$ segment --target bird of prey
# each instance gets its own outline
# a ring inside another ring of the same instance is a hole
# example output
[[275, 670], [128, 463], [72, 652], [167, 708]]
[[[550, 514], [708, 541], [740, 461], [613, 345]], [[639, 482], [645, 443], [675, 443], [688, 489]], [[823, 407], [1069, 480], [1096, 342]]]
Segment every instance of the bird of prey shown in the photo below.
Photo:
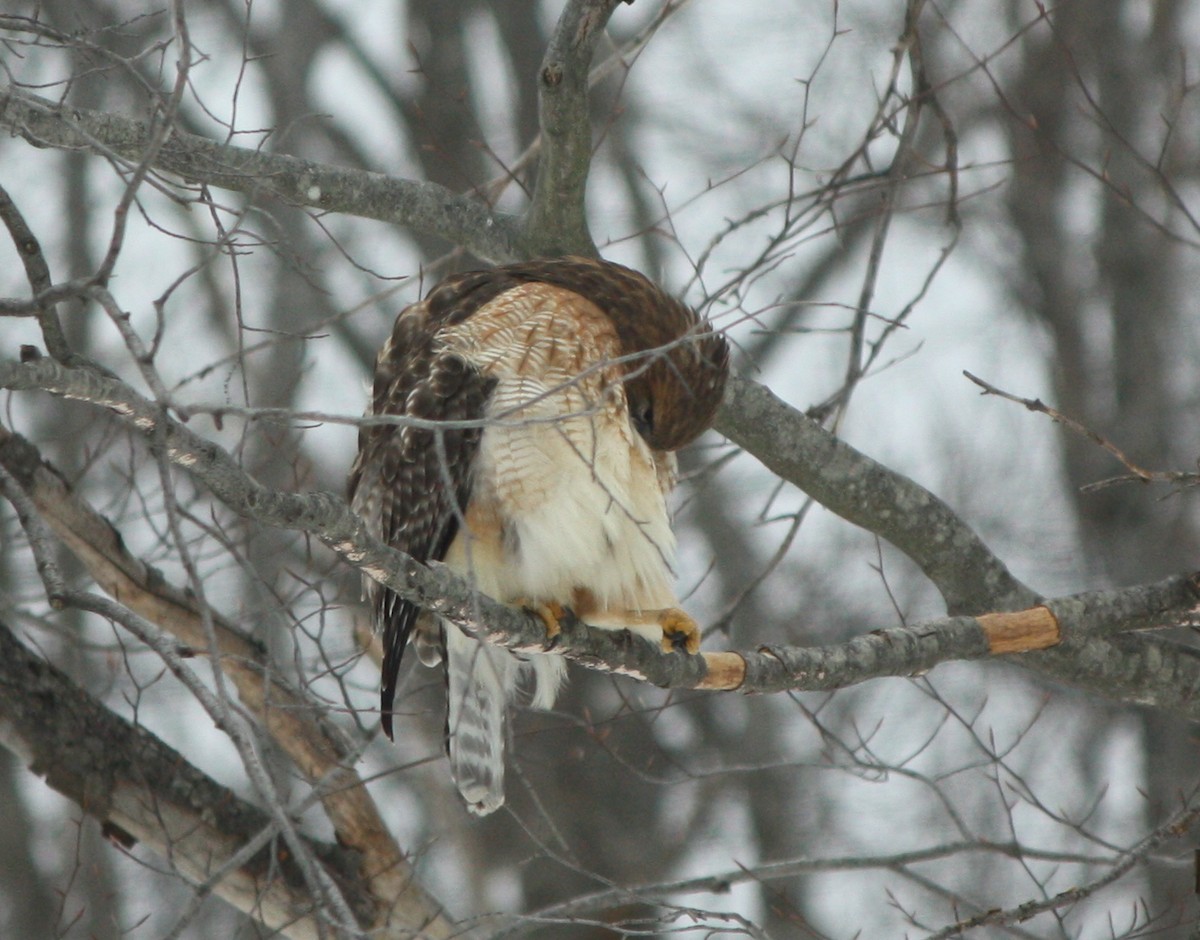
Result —
[[[419, 561], [442, 560], [486, 596], [538, 611], [553, 634], [564, 607], [593, 627], [630, 630], [696, 652], [699, 628], [680, 608], [673, 588], [675, 544], [666, 500], [676, 476], [674, 452], [709, 427], [722, 396], [728, 370], [728, 344], [706, 321], [639, 273], [616, 264], [582, 257], [520, 263], [452, 276], [400, 313], [377, 361], [369, 414], [412, 418], [411, 423], [364, 425], [348, 485], [352, 506], [380, 539]], [[533, 706], [551, 708], [564, 676], [565, 661], [555, 654], [521, 655], [479, 641], [370, 580], [366, 589], [383, 638], [382, 725], [390, 738], [399, 664], [410, 639], [426, 664], [445, 663], [448, 699], [447, 750], [455, 783], [470, 810], [483, 816], [503, 804], [504, 714], [524, 674], [533, 673]]]

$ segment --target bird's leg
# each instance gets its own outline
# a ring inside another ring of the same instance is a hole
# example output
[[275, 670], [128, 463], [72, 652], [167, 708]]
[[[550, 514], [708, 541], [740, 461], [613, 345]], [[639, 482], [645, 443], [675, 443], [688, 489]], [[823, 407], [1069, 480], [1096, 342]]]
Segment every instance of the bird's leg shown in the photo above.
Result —
[[537, 615], [546, 626], [547, 646], [553, 645], [562, 631], [560, 622], [569, 615], [590, 626], [612, 630], [628, 630], [652, 640], [659, 638], [663, 652], [684, 652], [695, 655], [699, 650], [701, 635], [700, 627], [690, 615], [676, 607], [634, 610], [616, 607], [602, 607], [591, 592], [585, 588], [576, 588], [572, 594], [569, 608], [555, 601], [533, 601], [523, 598], [511, 602]]
[[577, 590], [572, 608], [577, 617], [585, 623], [605, 629], [626, 629], [652, 640], [659, 640], [664, 652], [684, 651], [690, 655], [698, 652], [701, 639], [701, 631], [695, 620], [684, 611], [676, 607], [634, 610], [612, 607], [600, 608], [588, 593]]

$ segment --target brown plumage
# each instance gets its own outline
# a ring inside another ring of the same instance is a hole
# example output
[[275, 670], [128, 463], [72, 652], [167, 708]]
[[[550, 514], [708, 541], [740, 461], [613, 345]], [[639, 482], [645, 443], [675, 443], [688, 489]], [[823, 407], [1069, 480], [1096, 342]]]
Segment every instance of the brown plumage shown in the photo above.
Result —
[[[728, 369], [727, 343], [692, 311], [636, 272], [608, 262], [571, 258], [517, 264], [450, 277], [401, 313], [377, 363], [370, 413], [467, 425], [444, 428], [387, 425], [363, 427], [348, 485], [352, 504], [383, 540], [420, 561], [443, 560], [495, 598], [548, 610], [567, 605], [591, 624], [652, 634], [683, 633], [692, 649], [698, 639], [694, 622], [678, 609], [670, 584], [674, 545], [664, 499], [674, 480], [673, 452], [708, 428], [721, 398]], [[489, 812], [502, 802], [502, 719], [521, 664], [507, 651], [481, 646], [453, 626], [441, 627], [412, 604], [371, 582], [367, 586], [384, 639], [382, 722], [389, 737], [400, 658], [415, 627], [425, 662], [445, 657], [449, 687], [448, 747], [458, 787], [475, 812]], [[534, 704], [549, 708], [563, 672], [559, 656], [529, 657], [539, 684]]]

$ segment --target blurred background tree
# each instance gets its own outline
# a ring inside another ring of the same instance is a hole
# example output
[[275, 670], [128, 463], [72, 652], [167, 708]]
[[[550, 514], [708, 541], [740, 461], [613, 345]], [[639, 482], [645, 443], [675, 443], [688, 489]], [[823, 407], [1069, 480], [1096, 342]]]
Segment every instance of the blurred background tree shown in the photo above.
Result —
[[[1092, 484], [1127, 472], [1099, 445], [972, 387], [964, 368], [1015, 394], [1050, 401], [1154, 471], [1193, 467], [1196, 456], [1199, 117], [1192, 70], [1200, 24], [1188, 3], [951, 4], [639, 2], [617, 8], [595, 55], [590, 99], [595, 142], [588, 193], [590, 230], [603, 256], [639, 268], [709, 315], [739, 346], [738, 369], [953, 506], [1018, 577], [1043, 596], [1153, 581], [1194, 565], [1197, 517], [1186, 488]], [[11, 391], [1, 424], [25, 436], [170, 584], [191, 586], [266, 647], [273, 670], [327, 708], [420, 881], [458, 918], [512, 911], [520, 936], [577, 938], [684, 933], [785, 937], [949, 935], [960, 920], [999, 909], [1003, 928], [1018, 936], [1184, 936], [1196, 922], [1190, 835], [1146, 848], [1143, 840], [1191, 803], [1200, 774], [1191, 722], [1174, 713], [1071, 689], [1009, 664], [960, 664], [840, 691], [753, 697], [669, 691], [578, 669], [556, 712], [519, 715], [506, 811], [477, 821], [458, 806], [441, 761], [442, 693], [434, 672], [410, 669], [395, 746], [377, 736], [376, 669], [359, 648], [358, 576], [310, 538], [241, 519], [181, 473], [165, 488], [157, 461], [119, 419], [88, 405]], [[43, 0], [0, 15], [0, 60], [11, 86], [79, 108], [143, 120], [167, 113], [177, 129], [250, 149], [439, 184], [502, 212], [524, 212], [535, 186], [540, 150], [537, 74], [564, 4], [531, 0], [378, 2], [223, 0], [158, 9], [127, 0]], [[42, 244], [55, 284], [87, 279], [115, 258], [107, 286], [147, 344], [172, 401], [192, 408], [191, 429], [224, 445], [261, 483], [287, 491], [342, 490], [356, 429], [305, 415], [359, 415], [373, 358], [397, 311], [447, 273], [487, 263], [430, 226], [406, 227], [246, 192], [150, 172], [125, 211], [130, 164], [113, 155], [0, 140], [0, 180]], [[946, 601], [913, 563], [870, 531], [849, 526], [714, 433], [688, 452], [679, 504], [682, 591], [713, 647], [835, 643], [875, 628], [942, 616]], [[20, 937], [265, 936], [261, 924], [204, 894], [164, 858], [105, 845], [97, 823], [0, 751], [0, 935]], [[268, 797], [228, 738], [154, 655], [103, 616], [50, 609], [15, 512], [0, 511], [0, 621], [113, 711], [160, 737], [237, 796], [262, 806]], [[141, 387], [140, 365], [94, 293], [63, 290], [59, 311], [68, 347]], [[256, 740], [277, 801], [315, 838], [331, 838], [292, 759], [265, 733]], [[46, 342], [33, 318], [3, 320], [3, 359]], [[12, 244], [3, 245], [0, 294], [24, 298], [30, 289]], [[87, 589], [86, 570], [63, 553], [64, 579]], [[1136, 847], [1137, 864], [1110, 885], [1097, 884]], [[1194, 659], [1188, 629], [1161, 639]], [[1011, 910], [1028, 901], [1048, 909], [1025, 923]]]

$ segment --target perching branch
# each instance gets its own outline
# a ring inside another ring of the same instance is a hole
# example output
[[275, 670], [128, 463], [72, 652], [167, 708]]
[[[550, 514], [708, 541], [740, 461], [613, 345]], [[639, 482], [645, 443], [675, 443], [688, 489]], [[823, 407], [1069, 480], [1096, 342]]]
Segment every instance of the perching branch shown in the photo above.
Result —
[[[698, 656], [664, 655], [654, 644], [636, 637], [568, 621], [555, 650], [592, 669], [634, 676], [668, 689], [737, 689], [744, 692], [832, 689], [883, 676], [916, 674], [943, 662], [1044, 649], [1065, 642], [1072, 646], [1074, 661], [1088, 644], [1109, 644], [1102, 635], [1191, 623], [1196, 617], [1198, 591], [1193, 578], [1173, 578], [1160, 584], [1082, 595], [1011, 613], [952, 617], [907, 627], [873, 631], [841, 645], [814, 648], [780, 647], [752, 652], [707, 652]], [[169, 458], [207, 486], [228, 507], [263, 524], [310, 532], [345, 559], [397, 593], [480, 635], [515, 650], [545, 650], [546, 640], [541, 619], [479, 595], [442, 565], [425, 566], [377, 541], [339, 497], [327, 493], [297, 494], [268, 490], [244, 472], [224, 450], [166, 416], [152, 403], [121, 382], [44, 360], [0, 364], [0, 387], [45, 390], [64, 397], [84, 400], [112, 409], [152, 441], [164, 440]], [[1175, 680], [1167, 690], [1145, 676], [1127, 693], [1107, 675], [1091, 676], [1102, 690], [1111, 684], [1118, 696], [1153, 702], [1188, 715], [1200, 715], [1200, 702], [1193, 702], [1185, 690], [1200, 686], [1200, 664], [1179, 658]], [[843, 461], [852, 482], [887, 472], [843, 445], [835, 460]], [[899, 476], [890, 485], [922, 490]]]
[[[847, 520], [886, 539], [916, 563], [941, 592], [950, 613], [979, 614], [988, 611], [1017, 611], [1037, 604], [1040, 598], [1016, 579], [971, 528], [940, 499], [911, 480], [865, 456], [775, 396], [768, 388], [732, 375], [715, 427], [783, 479], [792, 483]], [[1193, 690], [1200, 689], [1200, 662], [1184, 648], [1144, 635], [1103, 636], [1099, 631], [1065, 632], [1059, 646], [1022, 658], [1022, 663], [1055, 679], [1116, 700], [1146, 704], [1189, 715], [1197, 714]], [[1089, 618], [1079, 617], [1074, 622], [1083, 625]]]

